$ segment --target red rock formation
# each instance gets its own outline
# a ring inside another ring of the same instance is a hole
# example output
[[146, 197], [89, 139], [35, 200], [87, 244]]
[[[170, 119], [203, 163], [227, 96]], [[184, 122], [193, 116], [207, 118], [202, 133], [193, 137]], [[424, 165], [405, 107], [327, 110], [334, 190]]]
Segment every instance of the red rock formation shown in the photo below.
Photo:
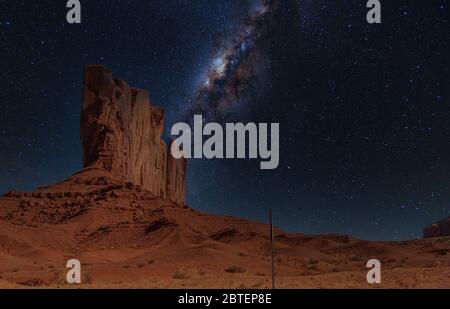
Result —
[[424, 238], [442, 237], [449, 236], [450, 236], [450, 217], [448, 218], [440, 221], [424, 229], [423, 234], [424, 232]]
[[180, 205], [185, 205], [185, 183], [184, 179], [185, 177], [187, 164], [185, 159], [175, 159], [170, 155], [168, 156], [167, 173], [167, 194], [171, 200]]
[[85, 71], [83, 93], [83, 103], [81, 121], [81, 138], [83, 146], [83, 153], [84, 167], [96, 167], [101, 168], [141, 186], [159, 197], [167, 197], [179, 204], [184, 204], [185, 198], [184, 186], [186, 166], [185, 160], [175, 160], [168, 153], [167, 147], [161, 137], [164, 129], [164, 111], [160, 108], [151, 105], [147, 91], [130, 87], [126, 82], [113, 78], [111, 71], [103, 66], [95, 65], [87, 67]]

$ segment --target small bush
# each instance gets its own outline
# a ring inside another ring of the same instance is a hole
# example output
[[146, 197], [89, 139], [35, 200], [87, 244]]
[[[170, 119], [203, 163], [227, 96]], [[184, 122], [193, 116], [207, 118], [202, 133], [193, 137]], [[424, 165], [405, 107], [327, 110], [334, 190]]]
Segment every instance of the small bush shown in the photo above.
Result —
[[203, 270], [199, 270], [197, 274], [200, 276], [204, 276], [206, 273], [207, 272]]
[[319, 262], [318, 260], [313, 258], [310, 258], [308, 259], [306, 264], [309, 265], [315, 265], [319, 263]]
[[225, 269], [226, 272], [231, 273], [244, 273], [246, 271], [245, 268], [244, 268], [237, 266], [232, 266]]
[[93, 278], [91, 274], [87, 273], [85, 273], [84, 275], [83, 273], [82, 283], [87, 284], [92, 284], [93, 282]]
[[173, 278], [176, 279], [189, 279], [190, 277], [187, 272], [183, 269], [178, 269]]

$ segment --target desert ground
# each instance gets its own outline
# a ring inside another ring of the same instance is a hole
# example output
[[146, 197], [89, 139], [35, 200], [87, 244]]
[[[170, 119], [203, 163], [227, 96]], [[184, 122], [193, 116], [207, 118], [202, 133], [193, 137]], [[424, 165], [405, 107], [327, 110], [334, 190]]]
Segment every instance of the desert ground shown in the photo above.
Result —
[[[65, 181], [33, 192], [9, 192], [0, 199], [0, 288], [225, 288], [262, 289], [271, 287], [271, 268], [269, 230], [267, 225], [233, 217], [209, 215], [155, 196], [149, 192], [101, 169], [91, 168], [77, 173]], [[275, 238], [276, 274], [276, 287], [284, 288], [450, 288], [450, 238], [443, 237], [401, 242], [375, 242], [359, 240], [346, 235], [326, 235], [314, 236], [299, 234], [288, 234], [276, 228]], [[81, 261], [82, 285], [69, 285], [66, 281], [66, 261], [74, 258]], [[374, 286], [367, 283], [367, 261], [374, 257], [382, 262], [382, 284]]]

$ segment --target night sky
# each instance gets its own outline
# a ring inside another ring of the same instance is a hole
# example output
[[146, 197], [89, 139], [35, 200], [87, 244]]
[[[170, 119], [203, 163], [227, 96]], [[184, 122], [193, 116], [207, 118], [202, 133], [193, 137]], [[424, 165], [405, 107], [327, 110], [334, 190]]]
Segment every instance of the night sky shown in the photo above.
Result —
[[[153, 104], [166, 108], [166, 131], [177, 121], [184, 120], [194, 112], [206, 113], [211, 120], [280, 123], [280, 167], [273, 171], [260, 171], [259, 160], [190, 160], [187, 184], [189, 205], [197, 209], [218, 214], [228, 214], [266, 222], [269, 207], [274, 209], [275, 223], [286, 231], [318, 234], [327, 233], [351, 234], [359, 238], [395, 240], [421, 237], [423, 227], [450, 215], [450, 109], [449, 34], [450, 2], [445, 0], [382, 1], [382, 25], [369, 25], [366, 20], [366, 1], [294, 0], [279, 0], [264, 2], [257, 0], [113, 0], [82, 1], [82, 25], [69, 25], [66, 21], [66, 1], [0, 1], [0, 168], [0, 192], [11, 190], [30, 190], [62, 180], [82, 167], [79, 131], [83, 69], [88, 64], [103, 64], [131, 85], [149, 90]], [[223, 72], [224, 61], [238, 61]], [[211, 82], [221, 85], [220, 89], [209, 87]], [[269, 12], [260, 9], [268, 5]]]

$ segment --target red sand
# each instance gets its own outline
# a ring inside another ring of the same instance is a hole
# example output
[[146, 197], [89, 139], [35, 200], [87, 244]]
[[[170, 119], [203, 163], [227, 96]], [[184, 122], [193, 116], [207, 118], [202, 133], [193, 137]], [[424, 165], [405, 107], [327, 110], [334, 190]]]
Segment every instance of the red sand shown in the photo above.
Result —
[[[82, 288], [270, 288], [270, 248], [267, 225], [233, 217], [208, 215], [186, 207], [180, 207], [168, 200], [154, 197], [154, 195], [103, 170], [87, 169], [58, 184], [27, 193], [11, 192], [0, 199], [0, 288], [24, 287], [43, 288], [51, 287], [70, 288], [66, 281], [66, 261], [74, 257], [82, 262]], [[373, 288], [366, 281], [366, 262], [374, 257], [382, 262], [382, 284], [375, 286], [381, 288], [450, 288], [450, 238], [437, 238], [400, 242], [371, 242], [338, 235], [308, 236], [299, 234], [289, 234], [276, 230], [276, 253], [277, 287], [286, 288]]]

